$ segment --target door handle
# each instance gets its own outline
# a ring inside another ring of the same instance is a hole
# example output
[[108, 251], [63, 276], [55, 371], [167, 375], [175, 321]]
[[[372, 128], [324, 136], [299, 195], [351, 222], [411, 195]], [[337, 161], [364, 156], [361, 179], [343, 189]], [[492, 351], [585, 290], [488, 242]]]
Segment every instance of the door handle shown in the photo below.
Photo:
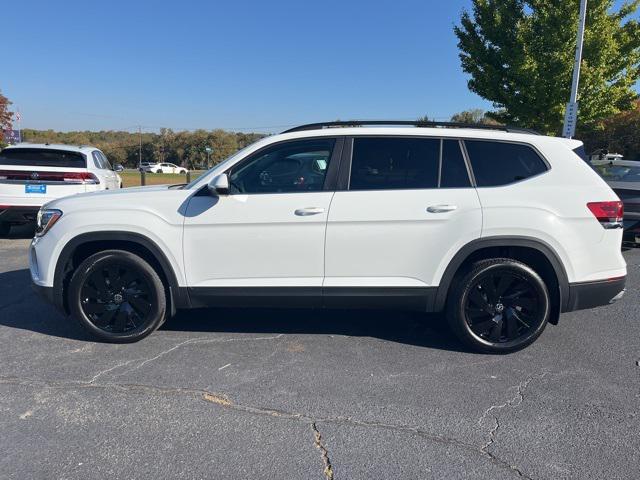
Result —
[[446, 205], [442, 204], [444, 205], [436, 205], [430, 206], [427, 208], [427, 212], [432, 213], [443, 213], [455, 211], [458, 207], [455, 205]]
[[308, 208], [303, 208], [295, 210], [295, 215], [300, 216], [306, 216], [315, 215], [319, 214], [324, 213], [325, 209], [321, 207], [306, 207]]

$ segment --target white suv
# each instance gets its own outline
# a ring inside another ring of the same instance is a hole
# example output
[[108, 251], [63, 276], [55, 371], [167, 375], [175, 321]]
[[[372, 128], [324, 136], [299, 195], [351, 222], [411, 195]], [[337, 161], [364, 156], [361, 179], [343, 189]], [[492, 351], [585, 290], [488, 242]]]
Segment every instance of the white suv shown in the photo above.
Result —
[[391, 307], [444, 312], [454, 332], [470, 347], [487, 352], [509, 352], [532, 343], [549, 323], [558, 323], [559, 313], [608, 304], [623, 295], [627, 268], [621, 254], [622, 204], [605, 182], [578, 155], [581, 142], [507, 130], [472, 128], [372, 127], [370, 122], [335, 122], [301, 127], [263, 139], [245, 148], [186, 186], [159, 186], [76, 196], [49, 203], [42, 210], [30, 254], [31, 273], [35, 288], [99, 339], [116, 342], [136, 341], [159, 327], [176, 309], [209, 306]]
[[114, 171], [106, 157], [100, 150], [89, 146], [79, 146], [44, 144], [31, 144], [25, 143], [5, 148], [0, 153], [0, 235], [6, 235], [12, 226], [35, 221], [37, 213], [41, 206], [51, 200], [74, 194], [120, 188], [123, 182], [117, 172], [123, 169], [117, 165]]

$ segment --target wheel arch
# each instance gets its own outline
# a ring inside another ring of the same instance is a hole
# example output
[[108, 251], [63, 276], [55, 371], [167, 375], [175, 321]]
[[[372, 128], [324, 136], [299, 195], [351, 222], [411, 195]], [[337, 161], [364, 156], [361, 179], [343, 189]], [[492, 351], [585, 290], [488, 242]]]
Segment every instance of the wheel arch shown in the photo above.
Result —
[[[463, 246], [454, 256], [447, 266], [440, 281], [435, 297], [433, 306], [435, 311], [442, 311], [446, 304], [448, 294], [452, 283], [457, 273], [476, 259], [491, 258], [491, 254], [498, 254], [505, 257], [504, 252], [514, 251], [519, 252], [537, 252], [538, 257], [545, 259], [551, 271], [537, 273], [547, 276], [546, 281], [553, 274], [556, 284], [550, 293], [554, 296], [557, 303], [558, 314], [566, 309], [570, 291], [568, 277], [564, 266], [557, 252], [548, 244], [540, 239], [518, 236], [498, 236], [478, 239], [470, 242]], [[511, 255], [522, 261], [520, 255]], [[551, 323], [557, 323], [557, 314], [555, 318]]]
[[174, 270], [170, 262], [162, 250], [154, 241], [139, 233], [119, 231], [100, 231], [80, 234], [68, 241], [63, 248], [56, 262], [53, 281], [53, 295], [58, 307], [65, 312], [69, 312], [66, 297], [66, 290], [72, 273], [82, 260], [93, 254], [103, 250], [112, 249], [118, 249], [127, 251], [137, 254], [150, 263], [160, 276], [167, 289], [167, 295], [170, 305], [170, 312], [172, 316], [177, 308], [184, 308], [189, 306], [189, 301], [185, 289], [180, 287]]

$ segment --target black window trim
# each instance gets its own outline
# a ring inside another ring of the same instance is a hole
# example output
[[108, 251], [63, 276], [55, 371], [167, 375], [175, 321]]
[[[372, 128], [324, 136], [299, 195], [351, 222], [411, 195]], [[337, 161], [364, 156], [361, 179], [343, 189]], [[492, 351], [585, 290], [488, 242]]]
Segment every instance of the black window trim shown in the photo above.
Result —
[[[467, 163], [467, 167], [471, 175], [473, 187], [477, 189], [500, 188], [513, 185], [533, 179], [546, 174], [553, 168], [542, 152], [534, 145], [526, 142], [497, 139], [481, 138], [462, 138], [461, 140], [463, 148], [463, 152]], [[522, 179], [507, 183], [498, 185], [482, 186], [477, 185], [470, 157], [466, 145], [466, 141], [480, 141], [496, 143], [501, 143], [526, 146], [532, 149], [537, 155], [546, 167], [546, 170], [537, 174]]]
[[263, 152], [277, 146], [304, 141], [327, 140], [334, 140], [333, 150], [330, 159], [322, 190], [314, 191], [286, 192], [259, 192], [236, 194], [234, 195], [279, 195], [312, 193], [316, 193], [330, 191], [332, 192], [336, 190], [336, 183], [338, 175], [343, 158], [343, 151], [345, 140], [345, 136], [338, 136], [329, 135], [325, 136], [313, 136], [290, 139], [274, 142], [264, 146], [257, 150], [249, 154], [244, 158], [222, 172], [230, 176], [233, 170], [253, 160]]
[[[476, 188], [475, 180], [463, 142], [464, 138], [458, 137], [419, 135], [411, 135], [367, 134], [365, 135], [354, 135], [346, 137], [343, 152], [341, 166], [336, 187], [336, 191], [356, 191], [363, 192], [390, 191], [395, 190], [399, 191], [408, 190], [443, 190]], [[381, 138], [379, 137], [388, 138], [431, 139], [440, 141], [440, 146], [438, 170], [438, 186], [433, 188], [405, 188], [358, 190], [350, 190], [351, 172], [354, 141], [357, 138]], [[467, 172], [470, 185], [466, 187], [441, 187], [441, 179], [444, 143], [445, 140], [457, 141], [463, 157]]]

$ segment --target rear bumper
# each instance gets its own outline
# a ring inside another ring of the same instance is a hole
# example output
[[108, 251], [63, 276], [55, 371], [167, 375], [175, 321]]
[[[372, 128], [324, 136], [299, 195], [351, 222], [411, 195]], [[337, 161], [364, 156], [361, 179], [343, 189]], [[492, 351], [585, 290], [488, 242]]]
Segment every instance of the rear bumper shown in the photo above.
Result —
[[565, 312], [592, 308], [613, 303], [621, 298], [625, 291], [626, 276], [610, 279], [597, 281], [573, 283], [569, 285], [569, 298]]
[[0, 222], [12, 224], [21, 224], [35, 222], [37, 214], [41, 206], [2, 206], [0, 209]]

